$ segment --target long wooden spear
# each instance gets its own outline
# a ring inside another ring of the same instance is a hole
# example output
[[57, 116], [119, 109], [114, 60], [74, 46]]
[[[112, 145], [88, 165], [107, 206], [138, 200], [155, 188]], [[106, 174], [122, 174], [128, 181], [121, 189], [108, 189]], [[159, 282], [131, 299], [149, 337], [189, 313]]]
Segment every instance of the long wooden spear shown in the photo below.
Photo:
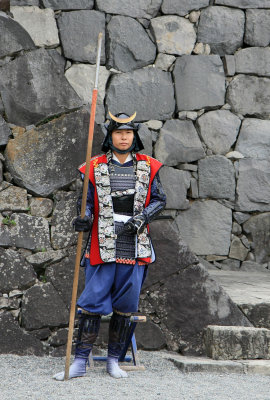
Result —
[[[87, 150], [86, 157], [86, 164], [85, 177], [83, 186], [83, 190], [81, 210], [81, 218], [84, 218], [86, 209], [86, 205], [88, 188], [89, 179], [90, 163], [92, 150], [95, 118], [97, 98], [98, 92], [98, 79], [100, 60], [101, 53], [102, 33], [99, 33], [98, 40], [97, 54], [96, 61], [96, 69], [94, 89], [93, 88], [92, 97], [91, 110], [89, 127], [88, 138]], [[78, 285], [81, 254], [83, 238], [83, 232], [79, 232], [78, 234], [74, 274], [72, 295], [70, 312], [69, 327], [67, 345], [66, 354], [65, 371], [64, 380], [67, 380], [69, 377], [69, 372], [71, 351], [74, 327], [74, 323], [76, 306], [77, 293]]]

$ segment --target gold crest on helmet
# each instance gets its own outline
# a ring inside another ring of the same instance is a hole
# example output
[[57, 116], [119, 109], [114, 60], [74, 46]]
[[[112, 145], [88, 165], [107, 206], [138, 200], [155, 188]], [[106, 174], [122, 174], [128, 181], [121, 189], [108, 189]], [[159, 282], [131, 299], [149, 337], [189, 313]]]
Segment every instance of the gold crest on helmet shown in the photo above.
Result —
[[127, 123], [128, 123], [134, 120], [136, 116], [136, 112], [131, 116], [128, 118], [124, 118], [126, 119], [119, 118], [115, 116], [109, 111], [108, 111], [110, 118], [115, 121], [122, 124]]

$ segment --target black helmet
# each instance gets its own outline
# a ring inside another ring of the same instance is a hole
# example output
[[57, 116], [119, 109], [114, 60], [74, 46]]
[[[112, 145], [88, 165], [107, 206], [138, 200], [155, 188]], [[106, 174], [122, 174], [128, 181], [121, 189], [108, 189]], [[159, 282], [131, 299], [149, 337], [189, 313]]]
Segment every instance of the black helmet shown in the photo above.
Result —
[[131, 116], [124, 113], [119, 113], [114, 116], [110, 111], [109, 113], [111, 120], [103, 125], [103, 129], [106, 134], [106, 136], [102, 145], [102, 151], [106, 153], [109, 149], [116, 150], [121, 153], [123, 152], [117, 149], [113, 148], [112, 141], [112, 137], [111, 135], [114, 130], [122, 130], [126, 129], [134, 131], [134, 139], [131, 147], [127, 150], [122, 153], [124, 153], [128, 152], [133, 150], [133, 151], [137, 152], [145, 148], [138, 134], [138, 130], [141, 124], [132, 122], [136, 116], [136, 112]]

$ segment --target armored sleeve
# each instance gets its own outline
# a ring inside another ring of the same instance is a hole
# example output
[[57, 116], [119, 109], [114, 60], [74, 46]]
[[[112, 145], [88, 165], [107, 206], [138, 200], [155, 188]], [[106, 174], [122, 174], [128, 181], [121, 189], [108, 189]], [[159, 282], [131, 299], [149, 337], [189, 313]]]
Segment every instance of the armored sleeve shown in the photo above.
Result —
[[158, 173], [157, 173], [152, 183], [151, 189], [151, 193], [149, 205], [144, 209], [143, 214], [145, 218], [145, 223], [149, 223], [165, 208], [166, 204], [166, 196], [161, 183], [160, 178]]
[[[89, 179], [86, 206], [86, 210], [85, 215], [90, 217], [93, 215], [94, 205], [94, 187], [91, 181]], [[79, 195], [77, 202], [77, 215], [80, 215], [81, 212], [82, 198], [83, 189], [82, 189]], [[81, 179], [84, 180], [84, 174], [81, 174]]]

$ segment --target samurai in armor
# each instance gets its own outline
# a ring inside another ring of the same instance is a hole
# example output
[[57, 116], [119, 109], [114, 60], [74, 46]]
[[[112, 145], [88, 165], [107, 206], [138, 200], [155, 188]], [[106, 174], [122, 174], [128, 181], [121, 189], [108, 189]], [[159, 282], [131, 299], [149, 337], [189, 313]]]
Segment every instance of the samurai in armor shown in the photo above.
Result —
[[[115, 116], [109, 113], [111, 120], [104, 124], [106, 134], [102, 147], [104, 154], [93, 157], [90, 164], [89, 183], [87, 198], [86, 215], [83, 219], [79, 216], [74, 220], [75, 231], [89, 231], [89, 238], [80, 264], [85, 268], [85, 287], [77, 302], [78, 309], [80, 310], [78, 335], [76, 343], [75, 358], [69, 372], [69, 378], [84, 376], [86, 372], [86, 363], [98, 334], [101, 316], [112, 313], [109, 326], [109, 332], [107, 366], [107, 371], [113, 378], [122, 378], [128, 375], [119, 367], [118, 360], [126, 341], [130, 322], [131, 313], [137, 312], [140, 292], [144, 280], [146, 276], [148, 265], [156, 260], [149, 233], [149, 223], [165, 208], [166, 198], [159, 177], [159, 170], [163, 164], [150, 156], [138, 153], [144, 147], [138, 133], [139, 124], [134, 122], [136, 112], [131, 116], [121, 113]], [[85, 174], [85, 163], [79, 167], [82, 179], [86, 179]], [[57, 380], [64, 380], [64, 372], [54, 375]], [[82, 195], [78, 199], [78, 216], [80, 214]]]

